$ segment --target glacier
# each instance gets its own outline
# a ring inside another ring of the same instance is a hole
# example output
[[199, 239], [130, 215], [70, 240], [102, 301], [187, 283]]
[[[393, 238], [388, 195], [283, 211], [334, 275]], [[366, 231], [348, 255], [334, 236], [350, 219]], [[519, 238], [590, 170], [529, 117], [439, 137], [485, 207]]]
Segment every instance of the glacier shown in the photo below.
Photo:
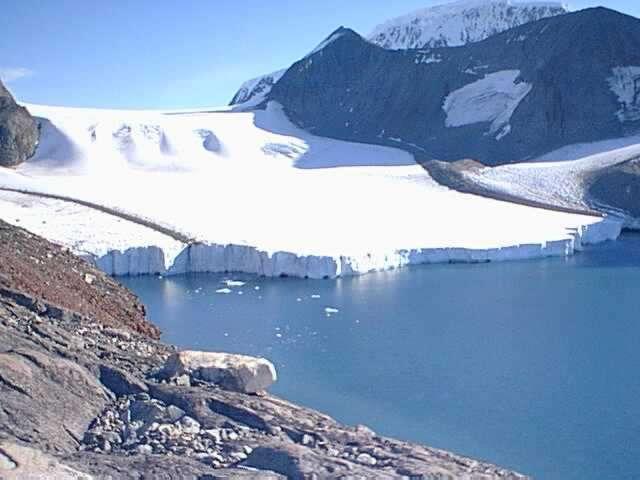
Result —
[[28, 106], [42, 123], [41, 145], [33, 158], [15, 169], [0, 168], [0, 217], [62, 245], [91, 260], [108, 273], [116, 275], [177, 274], [188, 272], [245, 272], [259, 275], [332, 278], [426, 263], [481, 262], [571, 255], [588, 244], [617, 238], [623, 223], [618, 218], [550, 211], [459, 193], [437, 184], [409, 153], [390, 147], [353, 143], [315, 136], [293, 125], [278, 104], [270, 102], [264, 110], [246, 111], [203, 109], [196, 111], [127, 111]]

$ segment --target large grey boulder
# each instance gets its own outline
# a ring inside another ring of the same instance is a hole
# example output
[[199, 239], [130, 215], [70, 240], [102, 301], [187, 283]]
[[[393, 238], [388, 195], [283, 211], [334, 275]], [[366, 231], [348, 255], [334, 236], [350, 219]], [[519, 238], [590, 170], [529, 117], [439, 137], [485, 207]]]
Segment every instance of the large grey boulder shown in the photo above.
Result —
[[266, 359], [234, 354], [196, 351], [182, 351], [174, 354], [167, 360], [163, 371], [166, 377], [179, 377], [187, 375], [191, 378], [218, 385], [225, 389], [246, 393], [257, 393], [265, 390], [278, 379], [274, 365]]
[[7, 167], [15, 166], [23, 162], [33, 155], [37, 146], [39, 134], [38, 125], [36, 121], [29, 113], [26, 108], [18, 105], [10, 93], [0, 81], [0, 166]]

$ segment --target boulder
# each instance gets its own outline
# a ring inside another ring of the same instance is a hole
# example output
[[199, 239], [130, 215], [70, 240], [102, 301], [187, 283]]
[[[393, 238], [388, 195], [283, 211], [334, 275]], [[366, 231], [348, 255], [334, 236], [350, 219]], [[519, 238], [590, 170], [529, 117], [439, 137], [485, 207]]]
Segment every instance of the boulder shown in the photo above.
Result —
[[274, 365], [266, 359], [234, 354], [209, 352], [189, 351], [182, 351], [174, 354], [168, 359], [164, 367], [164, 375], [169, 378], [180, 377], [186, 374], [191, 378], [217, 385], [225, 389], [245, 393], [255, 393], [263, 391], [276, 381], [277, 377]]
[[19, 106], [4, 85], [0, 81], [0, 166], [5, 167], [15, 166], [25, 161], [34, 154], [38, 142], [39, 134], [38, 125], [36, 121], [29, 113], [26, 108]]

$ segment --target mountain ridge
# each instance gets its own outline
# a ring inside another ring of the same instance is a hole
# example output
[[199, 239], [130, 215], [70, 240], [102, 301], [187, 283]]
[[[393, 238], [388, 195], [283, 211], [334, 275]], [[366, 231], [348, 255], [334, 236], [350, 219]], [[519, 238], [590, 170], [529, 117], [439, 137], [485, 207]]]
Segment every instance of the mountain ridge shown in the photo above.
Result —
[[533, 21], [548, 17], [568, 13], [568, 8], [560, 2], [515, 2], [511, 0], [460, 0], [460, 1], [433, 6], [417, 10], [401, 16], [390, 19], [375, 27], [367, 38], [371, 41], [385, 48], [400, 49], [458, 46], [479, 41], [505, 30]]
[[[403, 16], [388, 20], [377, 27], [368, 38], [371, 42], [383, 47], [401, 49], [460, 45], [479, 40], [526, 22], [552, 15], [566, 13], [567, 9], [558, 2], [514, 2], [510, 0], [462, 0], [457, 2], [429, 7], [419, 10], [420, 16], [429, 15], [430, 22], [424, 25], [413, 21], [416, 11]], [[273, 86], [281, 77], [286, 69], [249, 79], [241, 85], [230, 101], [230, 105], [246, 104], [246, 106], [255, 106], [262, 102]], [[394, 28], [406, 33], [403, 42], [398, 39], [391, 41], [388, 34], [378, 30], [383, 26], [391, 23]], [[409, 39], [414, 38], [423, 40], [421, 44], [417, 45]], [[442, 10], [446, 10], [446, 15], [442, 15]], [[440, 18], [440, 24], [434, 24]], [[484, 21], [480, 20], [484, 15]], [[404, 19], [404, 23], [398, 21]]]
[[296, 62], [273, 88], [268, 98], [281, 103], [292, 120], [300, 126], [318, 134], [347, 140], [399, 146], [414, 152], [425, 152], [432, 158], [451, 160], [470, 157], [491, 164], [510, 162], [535, 156], [563, 145], [623, 136], [639, 129], [640, 110], [632, 79], [640, 75], [640, 32], [640, 20], [600, 6], [532, 22], [465, 46], [415, 50], [387, 50], [372, 44], [352, 31], [314, 55]]

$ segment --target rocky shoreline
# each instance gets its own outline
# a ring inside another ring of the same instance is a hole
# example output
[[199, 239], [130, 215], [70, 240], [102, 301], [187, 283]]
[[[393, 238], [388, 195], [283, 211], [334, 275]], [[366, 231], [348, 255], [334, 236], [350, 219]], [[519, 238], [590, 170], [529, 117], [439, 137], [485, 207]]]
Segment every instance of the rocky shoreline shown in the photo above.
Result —
[[0, 221], [0, 420], [0, 478], [113, 479], [313, 479], [398, 479], [521, 479], [526, 477], [499, 467], [432, 448], [381, 437], [365, 426], [347, 427], [320, 413], [285, 401], [262, 391], [250, 395], [234, 385], [192, 373], [169, 376], [164, 367], [176, 349], [158, 341], [159, 331], [145, 319], [144, 310], [136, 297], [103, 273], [61, 247]]

